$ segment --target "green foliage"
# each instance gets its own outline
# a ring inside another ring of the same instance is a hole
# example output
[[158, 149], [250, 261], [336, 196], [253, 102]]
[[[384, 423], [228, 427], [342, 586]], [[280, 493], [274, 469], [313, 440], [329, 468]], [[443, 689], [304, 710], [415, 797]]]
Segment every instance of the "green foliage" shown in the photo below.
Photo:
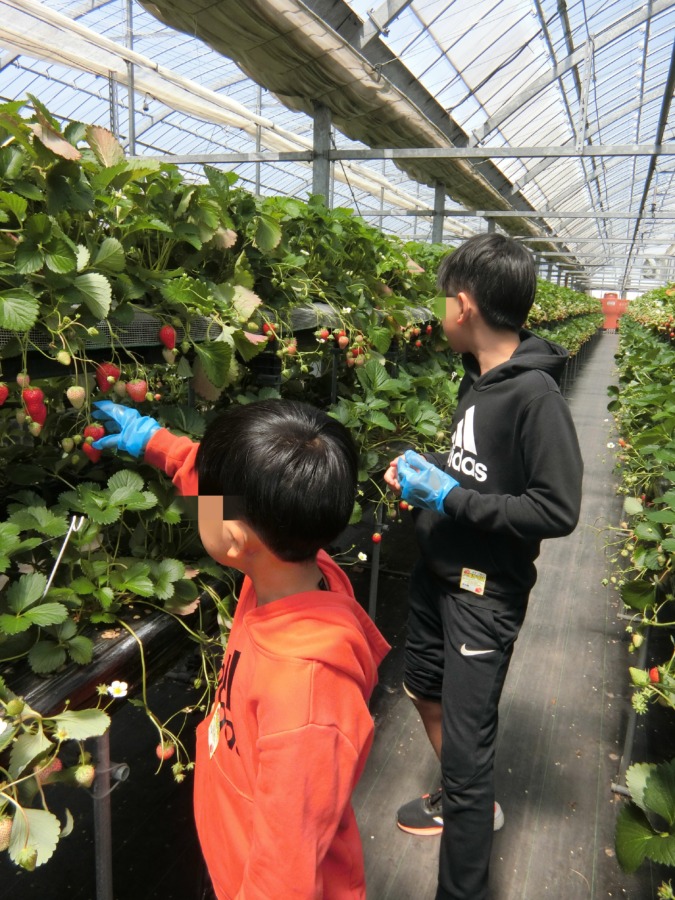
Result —
[[[238, 184], [236, 175], [206, 166], [201, 183], [187, 182], [175, 166], [126, 159], [118, 140], [103, 127], [72, 123], [64, 129], [36, 98], [28, 110], [16, 103], [0, 106], [0, 363], [44, 393], [45, 421], [34, 420], [17, 379], [8, 379], [9, 396], [0, 406], [0, 660], [23, 660], [42, 677], [69, 665], [86, 666], [91, 660], [98, 631], [113, 626], [130, 629], [128, 607], [139, 603], [182, 617], [195, 611], [200, 596], [209, 593], [227, 619], [226, 601], [216, 597], [209, 583], [229, 576], [204, 555], [193, 519], [165, 475], [130, 457], [106, 454], [94, 461], [82, 450], [93, 401], [104, 398], [136, 407], [173, 430], [198, 440], [211, 417], [223, 406], [267, 396], [297, 397], [322, 406], [351, 429], [358, 444], [363, 493], [355, 507], [354, 522], [369, 503], [382, 501], [381, 473], [394, 454], [411, 445], [427, 450], [446, 446], [461, 372], [434, 314], [437, 263], [453, 248], [401, 242], [364, 222], [349, 209], [327, 209], [322, 199], [256, 198]], [[0, 720], [0, 813], [14, 818], [9, 856], [27, 869], [45, 862], [70, 824], [30, 805], [44, 795], [32, 772], [56, 757], [61, 742], [99, 735], [108, 721], [103, 711], [67, 711], [43, 720], [0, 682], [0, 698], [6, 713]], [[541, 283], [531, 325], [568, 327], [548, 334], [575, 349], [590, 335], [590, 299]], [[135, 322], [151, 323], [158, 337], [140, 349], [131, 336]], [[118, 382], [96, 381], [96, 367], [105, 361], [120, 370]], [[167, 324], [176, 331], [176, 347], [160, 352], [159, 329]], [[169, 734], [140, 698], [132, 698], [152, 719], [164, 744]], [[140, 402], [126, 391], [130, 381], [145, 381]], [[194, 641], [207, 644], [208, 636], [185, 625]], [[173, 774], [181, 779], [189, 765], [177, 761]]]

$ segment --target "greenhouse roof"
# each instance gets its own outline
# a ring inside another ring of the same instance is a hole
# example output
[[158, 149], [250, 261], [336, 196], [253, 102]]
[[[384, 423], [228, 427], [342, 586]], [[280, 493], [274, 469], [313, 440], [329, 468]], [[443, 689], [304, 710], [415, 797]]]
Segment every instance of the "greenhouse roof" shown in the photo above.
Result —
[[232, 169], [252, 191], [305, 197], [315, 189], [312, 167], [317, 109], [330, 117], [331, 129], [323, 152], [330, 162], [329, 200], [334, 206], [347, 206], [386, 231], [423, 241], [436, 237], [443, 212], [443, 240], [451, 244], [492, 226], [523, 238], [539, 256], [542, 273], [572, 272], [576, 284], [603, 290], [641, 291], [675, 277], [674, 127], [671, 110], [675, 73], [675, 2], [652, 0], [638, 7], [627, 0], [382, 0], [248, 0], [154, 0], [141, 5], [125, 0], [0, 0], [0, 94], [5, 101], [36, 96], [58, 118], [101, 124], [117, 133], [131, 154], [170, 158], [198, 179], [205, 161]]

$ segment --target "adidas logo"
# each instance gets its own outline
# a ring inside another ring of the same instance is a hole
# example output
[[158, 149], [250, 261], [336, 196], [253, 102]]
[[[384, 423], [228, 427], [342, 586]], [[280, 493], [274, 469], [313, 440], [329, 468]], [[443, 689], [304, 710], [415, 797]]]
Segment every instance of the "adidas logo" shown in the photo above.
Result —
[[488, 473], [486, 465], [476, 461], [477, 450], [474, 432], [474, 422], [475, 406], [471, 406], [466, 412], [463, 418], [459, 423], [456, 430], [452, 436], [452, 448], [449, 458], [448, 464], [450, 468], [469, 476], [480, 482], [486, 481]]

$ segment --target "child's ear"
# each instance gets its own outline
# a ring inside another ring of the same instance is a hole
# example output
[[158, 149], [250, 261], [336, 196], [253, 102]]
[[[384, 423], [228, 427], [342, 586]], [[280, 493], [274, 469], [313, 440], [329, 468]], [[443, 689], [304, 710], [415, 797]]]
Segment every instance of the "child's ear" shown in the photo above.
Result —
[[225, 556], [233, 560], [242, 559], [244, 556], [253, 552], [259, 547], [260, 541], [256, 534], [245, 522], [235, 519], [230, 520], [224, 520], [222, 524], [224, 545], [228, 547]]
[[474, 311], [474, 302], [471, 296], [465, 292], [459, 291], [456, 297], [459, 312], [457, 320], [457, 324], [466, 324], [472, 316]]

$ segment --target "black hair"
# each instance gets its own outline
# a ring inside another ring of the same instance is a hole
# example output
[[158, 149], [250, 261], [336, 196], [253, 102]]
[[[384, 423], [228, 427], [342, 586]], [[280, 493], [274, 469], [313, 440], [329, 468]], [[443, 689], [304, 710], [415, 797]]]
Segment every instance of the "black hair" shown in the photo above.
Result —
[[438, 288], [447, 296], [455, 296], [463, 290], [474, 298], [486, 323], [494, 328], [518, 331], [524, 324], [534, 301], [537, 285], [536, 271], [531, 253], [520, 243], [511, 238], [492, 232], [471, 237], [441, 261], [437, 278]]
[[197, 453], [196, 462], [200, 496], [224, 496], [225, 517], [241, 519], [251, 527], [269, 550], [285, 562], [307, 561], [338, 536], [348, 524], [355, 503], [358, 471], [358, 453], [349, 431], [337, 420], [308, 404], [286, 400], [264, 400], [244, 405], [232, 405], [208, 426]]

